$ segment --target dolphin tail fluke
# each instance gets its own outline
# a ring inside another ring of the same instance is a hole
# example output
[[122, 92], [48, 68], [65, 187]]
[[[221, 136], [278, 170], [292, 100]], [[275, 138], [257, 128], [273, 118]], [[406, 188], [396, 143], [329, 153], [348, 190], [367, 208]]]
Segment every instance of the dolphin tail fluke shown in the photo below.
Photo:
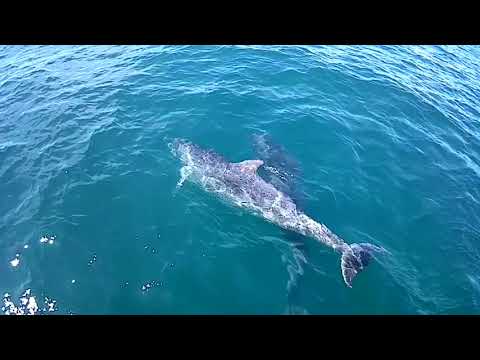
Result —
[[375, 252], [386, 252], [386, 250], [381, 247], [376, 246], [368, 243], [362, 243], [358, 244], [352, 244], [347, 247], [343, 252], [341, 258], [341, 265], [342, 275], [345, 282], [347, 286], [351, 288], [353, 279], [369, 264]]

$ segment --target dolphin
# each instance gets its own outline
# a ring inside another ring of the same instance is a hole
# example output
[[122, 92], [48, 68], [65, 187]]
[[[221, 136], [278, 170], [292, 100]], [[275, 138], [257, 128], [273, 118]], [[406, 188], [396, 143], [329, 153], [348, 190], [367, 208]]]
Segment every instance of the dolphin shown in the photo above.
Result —
[[353, 279], [369, 264], [374, 252], [383, 251], [383, 248], [368, 243], [348, 244], [324, 225], [316, 221], [299, 209], [291, 198], [258, 175], [257, 170], [265, 163], [261, 160], [247, 160], [239, 162], [229, 162], [222, 156], [212, 150], [207, 150], [185, 139], [175, 139], [169, 145], [173, 155], [180, 159], [182, 166], [180, 172], [181, 177], [177, 184], [178, 188], [187, 180], [198, 185], [206, 191], [214, 194], [230, 203], [239, 207], [280, 227], [314, 239], [331, 248], [341, 256], [341, 271], [345, 284], [351, 288]]

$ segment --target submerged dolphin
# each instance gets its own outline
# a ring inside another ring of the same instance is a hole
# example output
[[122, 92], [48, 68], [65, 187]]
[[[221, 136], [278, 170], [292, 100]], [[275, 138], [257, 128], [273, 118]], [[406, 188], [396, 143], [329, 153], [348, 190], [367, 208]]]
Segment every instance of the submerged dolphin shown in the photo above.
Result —
[[[278, 190], [287, 195], [293, 200], [298, 210], [303, 210], [304, 202], [304, 197], [299, 185], [301, 174], [301, 169], [297, 160], [281, 145], [275, 142], [271, 136], [265, 133], [257, 133], [252, 135], [253, 147], [256, 156], [263, 161], [263, 165], [259, 169], [257, 173], [267, 182], [274, 186]], [[288, 230], [284, 230], [286, 239], [297, 248], [304, 257], [306, 249], [300, 235]], [[302, 261], [307, 261], [303, 257]]]
[[[284, 146], [276, 142], [269, 133], [253, 133], [251, 139], [252, 139], [253, 149], [256, 157], [264, 162], [257, 172], [265, 181], [271, 184], [278, 190], [289, 196], [294, 202], [298, 210], [304, 210], [304, 195], [300, 188], [300, 182], [302, 173], [301, 168], [298, 162], [287, 150]], [[304, 274], [304, 269], [303, 264], [307, 263], [308, 252], [305, 241], [303, 236], [290, 230], [282, 229], [283, 233], [283, 238], [292, 246], [291, 261], [287, 260], [286, 268], [289, 275], [286, 286], [287, 294], [287, 313], [292, 314], [297, 313], [297, 304], [300, 288], [300, 281]]]
[[348, 244], [322, 224], [314, 220], [297, 208], [295, 202], [287, 195], [257, 175], [257, 169], [264, 164], [262, 160], [248, 160], [236, 163], [229, 162], [220, 155], [212, 151], [205, 150], [187, 140], [177, 139], [169, 145], [173, 154], [179, 158], [183, 164], [181, 171], [181, 178], [178, 187], [187, 179], [199, 185], [205, 190], [215, 194], [235, 205], [245, 209], [283, 228], [317, 240], [341, 254], [341, 268], [343, 279], [348, 287], [352, 287], [353, 278], [368, 265], [374, 251], [382, 251], [381, 247], [366, 243], [356, 244]]
[[257, 157], [265, 162], [261, 168], [263, 170], [260, 175], [268, 182], [284, 193], [291, 197], [298, 207], [303, 201], [302, 197], [300, 193], [298, 183], [300, 179], [301, 171], [299, 164], [296, 159], [289, 154], [283, 146], [274, 142], [270, 135], [264, 134], [254, 134], [252, 137], [254, 150]]

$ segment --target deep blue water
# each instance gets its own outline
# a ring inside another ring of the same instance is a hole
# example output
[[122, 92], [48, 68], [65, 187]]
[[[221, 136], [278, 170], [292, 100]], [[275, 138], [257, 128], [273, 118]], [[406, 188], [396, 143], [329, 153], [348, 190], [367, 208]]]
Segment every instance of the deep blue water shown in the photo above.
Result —
[[[20, 296], [29, 289], [40, 314], [287, 314], [451, 314], [480, 313], [480, 104], [480, 47], [334, 46], [2, 46], [0, 56], [0, 292], [9, 294], [8, 301], [21, 306]], [[385, 247], [391, 254], [379, 257], [355, 279], [352, 290], [342, 282], [339, 256], [314, 240], [301, 238], [305, 245], [305, 261], [296, 256], [286, 233], [275, 226], [223, 203], [188, 182], [177, 192], [180, 164], [168, 150], [168, 138], [183, 137], [215, 150], [233, 162], [254, 158], [250, 135], [256, 132], [267, 132], [301, 164], [305, 211], [350, 243], [369, 242]]]

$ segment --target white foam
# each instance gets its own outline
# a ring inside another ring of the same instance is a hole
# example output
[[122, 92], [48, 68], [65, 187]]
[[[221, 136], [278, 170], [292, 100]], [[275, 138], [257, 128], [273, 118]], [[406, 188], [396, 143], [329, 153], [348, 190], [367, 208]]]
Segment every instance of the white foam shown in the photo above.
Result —
[[29, 312], [29, 315], [33, 315], [38, 311], [38, 307], [36, 302], [35, 297], [31, 296], [28, 300], [28, 303], [27, 308]]
[[[34, 315], [47, 309], [39, 310], [35, 297], [32, 293], [31, 289], [27, 289], [22, 295], [19, 299], [18, 307], [12, 300], [10, 294], [6, 293], [4, 294], [3, 301], [4, 306], [1, 308], [5, 315]], [[51, 300], [46, 297], [45, 299], [45, 303], [48, 307], [48, 311], [56, 311], [55, 305], [57, 301]]]
[[162, 286], [162, 282], [158, 281], [150, 281], [152, 282], [148, 282], [143, 285], [142, 286], [141, 290], [144, 292], [150, 290], [155, 287]]
[[43, 236], [40, 239], [40, 243], [49, 243], [47, 244], [52, 245], [54, 243], [55, 237], [56, 236], [49, 236], [51, 237]]
[[17, 256], [16, 258], [10, 261], [11, 266], [13, 267], [17, 267], [19, 265], [20, 261], [20, 260]]
[[48, 312], [52, 312], [56, 311], [55, 305], [56, 307], [56, 301], [54, 300], [52, 300], [47, 297], [46, 296], [44, 301], [48, 308], [47, 310]]

